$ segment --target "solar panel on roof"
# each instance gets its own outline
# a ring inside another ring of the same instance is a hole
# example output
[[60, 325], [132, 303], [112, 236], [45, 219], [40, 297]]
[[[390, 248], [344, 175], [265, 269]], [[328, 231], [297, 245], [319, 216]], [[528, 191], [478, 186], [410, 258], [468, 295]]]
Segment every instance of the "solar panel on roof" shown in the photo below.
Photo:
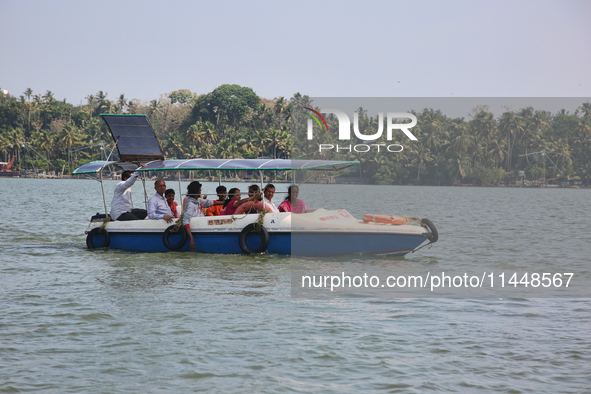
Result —
[[146, 115], [101, 114], [101, 116], [108, 126], [116, 145], [120, 157], [122, 161], [131, 161], [142, 162], [154, 160], [163, 160], [164, 157], [158, 141], [152, 128], [148, 121]]

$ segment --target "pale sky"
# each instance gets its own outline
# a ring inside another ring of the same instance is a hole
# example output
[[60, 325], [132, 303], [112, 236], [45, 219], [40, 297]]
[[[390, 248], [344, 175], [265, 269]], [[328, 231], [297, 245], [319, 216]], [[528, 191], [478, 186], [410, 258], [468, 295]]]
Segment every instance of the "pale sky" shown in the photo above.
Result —
[[153, 100], [178, 88], [204, 94], [225, 83], [251, 87], [261, 98], [291, 97], [295, 92], [320, 97], [591, 97], [591, 1], [216, 1], [170, 0], [166, 1], [0, 0], [0, 87], [19, 97], [29, 86], [36, 95], [51, 90], [56, 98], [78, 105], [90, 94], [103, 89], [113, 101], [122, 93], [129, 99]]

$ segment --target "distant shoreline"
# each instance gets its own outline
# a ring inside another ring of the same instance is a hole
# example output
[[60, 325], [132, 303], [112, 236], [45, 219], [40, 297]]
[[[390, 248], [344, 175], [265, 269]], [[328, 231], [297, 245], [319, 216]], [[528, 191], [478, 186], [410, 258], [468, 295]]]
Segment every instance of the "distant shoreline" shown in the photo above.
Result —
[[[591, 186], [579, 185], [562, 186], [552, 184], [544, 186], [538, 185], [534, 186], [504, 185], [475, 185], [471, 184], [453, 185], [446, 184], [444, 185], [420, 184], [401, 184], [381, 185], [372, 183], [356, 182], [340, 182], [332, 183], [308, 181], [307, 184], [328, 185], [353, 185], [376, 186], [408, 186], [431, 187], [452, 187], [499, 188], [513, 188], [536, 189], [591, 189]], [[62, 177], [58, 178], [50, 177], [29, 177], [7, 176], [9, 177], [0, 176], [0, 179], [28, 179], [51, 180], [92, 180], [91, 178], [77, 177]], [[260, 183], [260, 180], [228, 179], [222, 179], [221, 183]], [[193, 181], [217, 183], [220, 181], [202, 178], [181, 178], [181, 182], [189, 182]], [[291, 184], [289, 180], [267, 180], [263, 183], [286, 184]], [[102, 180], [109, 181], [119, 181], [119, 179], [111, 178]], [[179, 179], [165, 178], [163, 179], [173, 182]], [[146, 181], [152, 181], [157, 178], [151, 178]]]

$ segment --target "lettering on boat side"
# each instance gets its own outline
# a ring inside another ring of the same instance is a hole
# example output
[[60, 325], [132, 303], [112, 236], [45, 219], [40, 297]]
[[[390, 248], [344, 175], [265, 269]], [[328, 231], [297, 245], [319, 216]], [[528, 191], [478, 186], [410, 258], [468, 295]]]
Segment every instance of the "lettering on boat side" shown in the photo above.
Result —
[[219, 225], [232, 224], [233, 220], [231, 219], [211, 219], [213, 220], [208, 220], [208, 225]]
[[331, 216], [322, 217], [318, 219], [321, 221], [333, 220], [337, 219], [338, 221], [339, 217], [334, 215], [329, 215]]

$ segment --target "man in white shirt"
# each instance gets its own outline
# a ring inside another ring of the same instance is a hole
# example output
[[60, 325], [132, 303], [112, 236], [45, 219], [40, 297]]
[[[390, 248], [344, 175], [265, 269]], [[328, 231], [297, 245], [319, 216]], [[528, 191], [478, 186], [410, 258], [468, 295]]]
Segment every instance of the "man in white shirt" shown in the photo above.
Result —
[[[111, 204], [110, 217], [111, 215], [112, 220], [126, 221], [133, 220], [143, 220], [147, 215], [146, 209], [134, 209], [133, 206], [131, 196], [131, 189], [137, 178], [138, 172], [124, 171], [121, 176], [122, 181], [117, 184], [114, 191], [114, 195]], [[145, 164], [140, 164], [140, 167], [145, 167]]]
[[265, 208], [269, 208], [273, 213], [279, 213], [278, 209], [272, 201], [275, 192], [275, 188], [273, 184], [268, 184], [264, 189], [264, 199], [263, 197]]
[[170, 223], [174, 220], [174, 215], [171, 210], [164, 196], [166, 189], [166, 185], [164, 180], [158, 179], [155, 183], [156, 194], [148, 200], [148, 218], [152, 220], [156, 220], [163, 219]]

